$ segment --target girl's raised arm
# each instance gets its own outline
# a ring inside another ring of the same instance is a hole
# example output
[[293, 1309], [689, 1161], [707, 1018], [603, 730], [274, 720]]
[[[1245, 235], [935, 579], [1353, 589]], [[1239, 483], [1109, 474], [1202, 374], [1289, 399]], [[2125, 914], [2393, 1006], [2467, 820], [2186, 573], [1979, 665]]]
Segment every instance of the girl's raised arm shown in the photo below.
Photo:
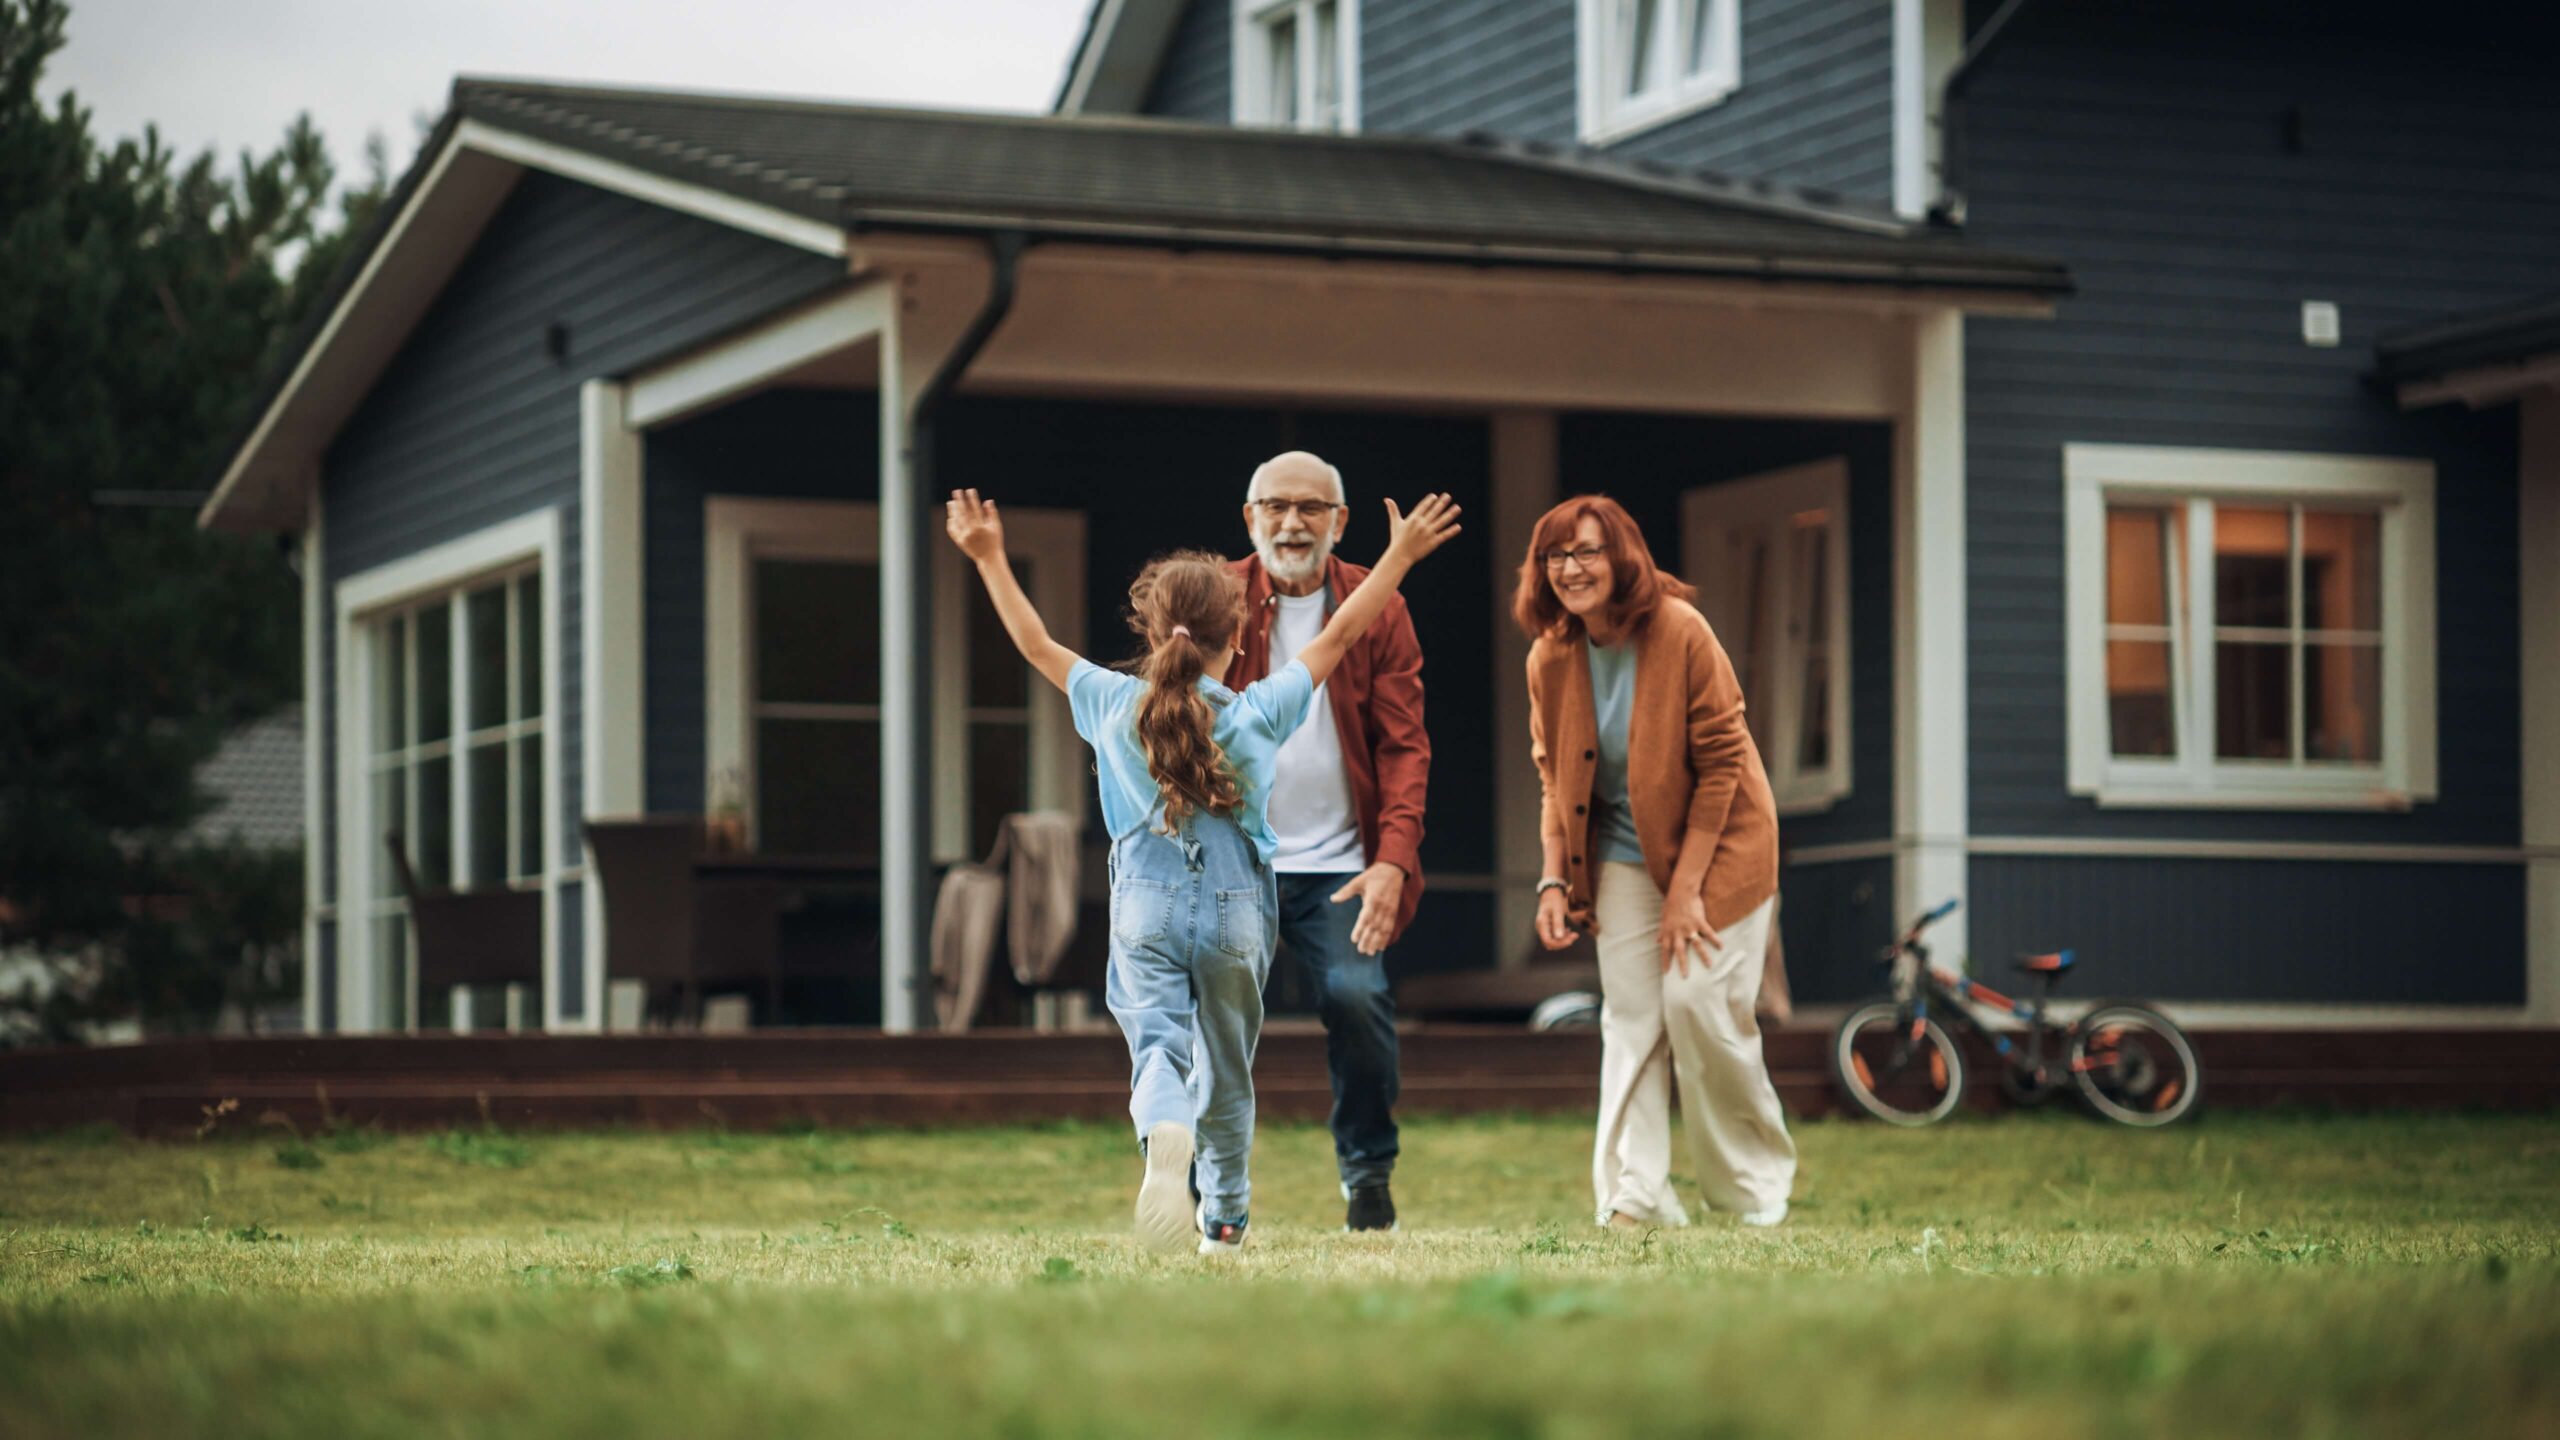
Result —
[[946, 529], [954, 544], [973, 561], [1008, 634], [1025, 660], [1061, 691], [1066, 690], [1070, 673], [1082, 657], [1052, 638], [1010, 567], [996, 503], [971, 490], [954, 490], [946, 507]]

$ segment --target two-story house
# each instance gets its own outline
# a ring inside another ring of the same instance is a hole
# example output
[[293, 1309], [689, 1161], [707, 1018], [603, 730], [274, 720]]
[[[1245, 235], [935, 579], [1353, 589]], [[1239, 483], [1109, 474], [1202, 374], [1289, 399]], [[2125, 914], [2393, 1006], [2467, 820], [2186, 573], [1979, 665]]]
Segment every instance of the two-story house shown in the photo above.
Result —
[[935, 493], [965, 483], [1005, 497], [1030, 586], [1062, 633], [1117, 655], [1121, 588], [1155, 549], [1244, 543], [1236, 508], [1253, 462], [1295, 444], [1335, 459], [1354, 491], [1353, 558], [1375, 550], [1374, 497], [1452, 490], [1479, 521], [1415, 592], [1436, 754], [1423, 914], [1396, 959], [1403, 973], [1513, 965], [1525, 956], [1538, 804], [1506, 601], [1531, 520], [1566, 493], [1614, 493], [1694, 582], [1741, 668], [1785, 816], [1787, 949], [1801, 999], [1846, 999], [1898, 917], [1959, 895], [1973, 953], [2076, 943], [2117, 988], [2216, 1014], [2525, 1017], [2560, 1002], [2560, 482], [2547, 309], [2379, 335], [2560, 287], [2560, 111], [2522, 38], [2484, 26], [2419, 35], [2389, 9], [1855, 0], [1097, 0], [1051, 117], [1001, 117], [469, 79], [222, 468], [207, 524], [297, 533], [305, 550], [313, 1024], [346, 1030], [417, 1023], [403, 904], [385, 879], [380, 832], [404, 825], [436, 881], [541, 891], [547, 1026], [598, 1025], [613, 959], [583, 822], [736, 803], [760, 852], [824, 858], [843, 910], [842, 1019], [912, 1025], [935, 866], [975, 852], [1008, 809], [1090, 809], [1084, 763], [1057, 699], [1026, 678], [935, 534]]

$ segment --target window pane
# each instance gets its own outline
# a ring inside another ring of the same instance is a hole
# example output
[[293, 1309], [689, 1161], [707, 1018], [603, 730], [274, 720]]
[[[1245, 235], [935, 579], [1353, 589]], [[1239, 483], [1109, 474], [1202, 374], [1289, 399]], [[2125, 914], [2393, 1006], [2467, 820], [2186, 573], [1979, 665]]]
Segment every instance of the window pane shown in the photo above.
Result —
[[452, 757], [442, 756], [418, 762], [417, 809], [413, 857], [421, 887], [430, 889], [445, 888], [453, 884], [454, 864], [452, 825]]
[[1794, 570], [1802, 599], [1799, 608], [1800, 623], [1794, 627], [1801, 643], [1818, 646], [1826, 642], [1828, 634], [1828, 584], [1827, 569], [1829, 528], [1824, 511], [1815, 510], [1798, 513], [1793, 519]]
[[[969, 586], [967, 629], [969, 676], [968, 704], [979, 707], [1019, 707], [1029, 704], [1029, 668], [1013, 645], [982, 586]], [[1017, 560], [1014, 568], [1026, 592], [1031, 591], [1034, 578], [1033, 562]]]
[[2177, 561], [2184, 543], [2184, 513], [2176, 510], [2111, 507], [2107, 512], [2107, 624], [2169, 626], [2177, 606]]
[[1685, 73], [1694, 76], [1706, 73], [1715, 57], [1713, 51], [1715, 38], [1708, 20], [1713, 8], [1713, 0], [1683, 0], [1684, 23], [1688, 26], [1689, 43]]
[[1331, 0], [1323, 0], [1314, 9], [1313, 53], [1310, 57], [1314, 70], [1314, 112], [1311, 118], [1321, 129], [1338, 129], [1340, 124], [1339, 110], [1338, 45], [1336, 30], [1336, 7]]
[[1830, 669], [1827, 654], [1814, 653], [1805, 660], [1798, 723], [1799, 735], [1796, 765], [1799, 774], [1826, 769], [1830, 758]]
[[521, 737], [516, 741], [517, 774], [515, 804], [519, 819], [514, 874], [518, 877], [537, 876], [544, 871], [542, 809], [543, 787], [543, 759], [540, 734]]
[[374, 660], [373, 711], [374, 748], [377, 754], [399, 749], [407, 745], [407, 717], [406, 648], [408, 631], [407, 616], [394, 616], [379, 624]]
[[757, 745], [759, 845], [766, 853], [822, 853], [877, 857], [880, 846], [879, 784], [881, 763], [879, 724], [871, 721], [766, 720], [757, 725]]
[[509, 828], [514, 811], [510, 803], [509, 747], [506, 741], [495, 741], [470, 748], [469, 807], [471, 863], [468, 882], [474, 886], [495, 886], [509, 876], [510, 835]]
[[2228, 759], [2287, 760], [2291, 759], [2290, 671], [2291, 647], [2286, 643], [2220, 642], [2216, 645], [2217, 756]]
[[542, 664], [541, 579], [538, 572], [517, 580], [517, 649], [519, 680], [517, 700], [519, 719], [539, 716], [543, 711]]
[[373, 862], [375, 877], [374, 893], [378, 896], [387, 897], [400, 895], [396, 869], [390, 858], [389, 837], [396, 834], [414, 866], [416, 862], [417, 840], [407, 823], [407, 770], [396, 766], [374, 776], [371, 818], [375, 833], [365, 842], [382, 846]]
[[416, 734], [419, 744], [446, 738], [451, 730], [451, 606], [441, 600], [414, 613], [416, 656], [415, 679], [417, 690]]
[[391, 1028], [405, 1028], [408, 1022], [409, 970], [408, 942], [409, 934], [407, 916], [396, 913], [379, 917], [375, 922], [374, 946], [376, 968], [384, 983], [384, 1023]]
[[1293, 123], [1297, 116], [1297, 79], [1296, 28], [1293, 16], [1284, 16], [1270, 23], [1268, 96], [1270, 100], [1271, 122], [1284, 124]]
[[2304, 651], [2304, 691], [2306, 710], [2306, 757], [2312, 760], [2377, 763], [2382, 759], [2381, 690], [2381, 648], [2371, 645], [2309, 644]]
[[757, 699], [775, 702], [870, 704], [879, 701], [879, 567], [873, 563], [761, 560], [754, 566]]
[[1621, 7], [1626, 64], [1623, 74], [1623, 95], [1629, 97], [1641, 95], [1651, 86], [1649, 76], [1654, 58], [1658, 0], [1632, 0]]
[[971, 836], [970, 856], [983, 857], [992, 850], [1003, 816], [1029, 809], [1029, 726], [1016, 722], [980, 722], [970, 726], [969, 741]]
[[465, 657], [470, 689], [467, 707], [469, 728], [476, 730], [504, 724], [509, 714], [508, 678], [507, 586], [495, 585], [472, 592], [465, 598], [467, 651]]
[[2380, 627], [2380, 515], [2372, 513], [2306, 511], [2303, 516], [2304, 626], [2311, 630], [2379, 631]]
[[2174, 756], [2176, 749], [2170, 643], [2163, 641], [2110, 641], [2107, 645], [2107, 686], [2112, 754], [2120, 756]]
[[2290, 627], [2293, 617], [2287, 600], [2290, 547], [2290, 511], [2272, 510], [2216, 507], [2214, 530], [2216, 611], [2212, 622], [2219, 627]]

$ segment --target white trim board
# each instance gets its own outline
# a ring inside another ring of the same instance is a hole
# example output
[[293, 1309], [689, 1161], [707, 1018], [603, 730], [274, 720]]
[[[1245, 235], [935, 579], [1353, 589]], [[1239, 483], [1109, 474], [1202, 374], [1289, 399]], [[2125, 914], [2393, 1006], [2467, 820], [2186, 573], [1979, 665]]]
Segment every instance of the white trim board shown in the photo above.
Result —
[[666, 425], [768, 386], [776, 379], [847, 348], [875, 339], [888, 323], [896, 295], [887, 279], [878, 279], [790, 310], [744, 331], [638, 373], [627, 382], [628, 401], [623, 423], [641, 431]]
[[339, 1003], [337, 1030], [361, 1034], [381, 1028], [383, 1005], [372, 953], [372, 918], [368, 912], [376, 863], [367, 754], [372, 688], [371, 646], [359, 642], [362, 623], [373, 613], [466, 584], [478, 576], [533, 561], [540, 567], [543, 614], [544, 760], [544, 1014], [551, 1015], [558, 954], [556, 919], [564, 806], [562, 801], [561, 514], [547, 507], [350, 577], [334, 586], [334, 642], [338, 659], [336, 688], [337, 830]]
[[[2072, 443], [2064, 446], [2068, 788], [2104, 807], [2398, 810], [2437, 796], [2437, 739], [2435, 471], [2431, 461], [2392, 457]], [[2112, 755], [2106, 686], [2106, 511], [2111, 501], [2127, 498], [2153, 504], [2186, 503], [2183, 604], [2188, 615], [2211, 615], [2214, 553], [2211, 502], [2286, 504], [2340, 501], [2377, 508], [2381, 517], [2381, 762], [2354, 766], [2218, 760], [2213, 751], [2214, 646], [2175, 636], [2178, 756], [2161, 760]]]

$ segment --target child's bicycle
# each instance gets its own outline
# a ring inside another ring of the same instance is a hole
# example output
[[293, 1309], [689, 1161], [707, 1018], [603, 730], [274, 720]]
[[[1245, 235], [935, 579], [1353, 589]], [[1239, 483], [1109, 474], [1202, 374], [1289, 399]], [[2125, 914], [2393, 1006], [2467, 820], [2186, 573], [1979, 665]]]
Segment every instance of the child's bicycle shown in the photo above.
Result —
[[[2051, 1018], [2052, 986], [2073, 963], [2073, 950], [2019, 957], [2018, 966], [2041, 981], [2035, 1000], [2016, 1000], [1930, 963], [1922, 932], [1957, 908], [1954, 899], [1920, 917], [1881, 957], [1890, 971], [1892, 995], [1854, 1010], [1839, 1026], [1832, 1045], [1832, 1070], [1843, 1094], [1862, 1112], [1892, 1124], [1915, 1127], [1942, 1119], [1961, 1103], [1965, 1086], [1964, 1055], [1940, 1019], [1980, 1035], [2005, 1062], [2003, 1085], [2014, 1102], [2036, 1105], [2069, 1086], [2096, 1114], [2142, 1128], [2167, 1125], [2193, 1112], [2202, 1095], [2202, 1075], [2192, 1044], [2177, 1024], [2145, 1004], [2120, 1000], [2100, 1001], [2068, 1025]], [[2026, 1026], [2022, 1039], [1990, 1029], [1974, 1016], [1968, 1000], [2017, 1016]]]

